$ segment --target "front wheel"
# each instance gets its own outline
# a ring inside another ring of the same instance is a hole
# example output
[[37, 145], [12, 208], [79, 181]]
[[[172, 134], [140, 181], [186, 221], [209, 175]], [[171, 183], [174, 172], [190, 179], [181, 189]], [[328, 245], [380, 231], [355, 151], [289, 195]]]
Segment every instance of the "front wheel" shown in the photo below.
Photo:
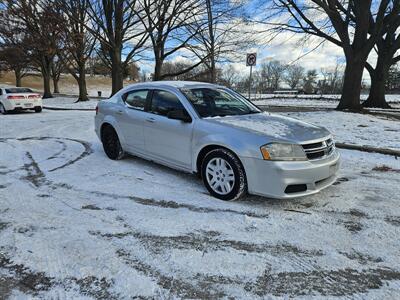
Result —
[[34, 110], [37, 114], [38, 113], [42, 112], [42, 107], [38, 106], [39, 107], [35, 107]]
[[124, 152], [122, 148], [117, 134], [115, 130], [110, 126], [106, 126], [102, 131], [102, 140], [103, 148], [106, 154], [110, 159], [114, 160], [118, 160], [123, 158], [124, 154]]
[[210, 194], [219, 199], [228, 201], [238, 199], [247, 193], [247, 182], [244, 169], [238, 158], [231, 152], [225, 149], [216, 149], [208, 153], [203, 160], [201, 169], [203, 182]]

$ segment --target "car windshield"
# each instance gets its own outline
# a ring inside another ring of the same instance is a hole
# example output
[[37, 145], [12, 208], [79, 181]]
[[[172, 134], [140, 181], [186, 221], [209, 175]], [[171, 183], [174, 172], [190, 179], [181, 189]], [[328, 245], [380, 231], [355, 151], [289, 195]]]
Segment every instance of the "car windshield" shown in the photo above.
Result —
[[201, 118], [219, 116], [242, 115], [257, 113], [261, 112], [257, 107], [253, 105], [246, 99], [235, 92], [224, 88], [183, 88], [181, 91], [191, 103]]
[[9, 89], [5, 89], [5, 91], [7, 94], [22, 93], [32, 93], [33, 91], [31, 89], [27, 88], [7, 88]]

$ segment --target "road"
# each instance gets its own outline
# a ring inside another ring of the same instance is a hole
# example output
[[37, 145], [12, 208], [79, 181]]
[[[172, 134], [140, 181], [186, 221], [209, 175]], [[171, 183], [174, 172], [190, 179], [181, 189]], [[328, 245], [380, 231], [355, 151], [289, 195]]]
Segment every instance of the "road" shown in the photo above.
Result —
[[0, 116], [0, 298], [25, 299], [34, 297], [46, 299], [83, 299], [224, 298], [256, 299], [294, 297], [302, 298], [393, 299], [400, 297], [400, 208], [400, 161], [390, 156], [342, 150], [342, 166], [339, 178], [335, 185], [314, 196], [289, 201], [275, 200], [250, 196], [239, 202], [225, 202], [210, 198], [197, 176], [182, 173], [133, 157], [113, 162], [106, 158], [93, 129], [93, 112], [61, 111], [44, 110], [42, 114], [26, 113]]

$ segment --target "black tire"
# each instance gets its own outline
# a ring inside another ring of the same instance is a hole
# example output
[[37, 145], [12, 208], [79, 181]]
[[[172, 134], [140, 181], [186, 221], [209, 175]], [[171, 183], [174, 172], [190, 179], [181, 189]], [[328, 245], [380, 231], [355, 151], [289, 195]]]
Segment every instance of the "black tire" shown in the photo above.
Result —
[[[208, 153], [203, 160], [201, 167], [201, 173], [204, 185], [212, 196], [225, 201], [229, 201], [236, 200], [242, 197], [247, 194], [247, 181], [245, 171], [239, 159], [231, 151], [222, 148], [213, 150]], [[214, 158], [221, 158], [227, 162], [228, 162], [234, 175], [234, 182], [232, 190], [226, 194], [222, 194], [215, 191], [211, 186], [208, 181], [207, 176], [207, 166]]]
[[2, 103], [0, 103], [0, 113], [4, 115], [8, 114], [7, 113], [7, 111]]
[[42, 112], [42, 107], [38, 106], [39, 107], [35, 107], [34, 110], [37, 114], [38, 113]]
[[113, 160], [119, 160], [123, 158], [124, 156], [124, 152], [122, 148], [117, 134], [113, 127], [109, 126], [107, 126], [102, 129], [102, 135], [101, 133], [102, 139], [103, 149], [108, 157]]

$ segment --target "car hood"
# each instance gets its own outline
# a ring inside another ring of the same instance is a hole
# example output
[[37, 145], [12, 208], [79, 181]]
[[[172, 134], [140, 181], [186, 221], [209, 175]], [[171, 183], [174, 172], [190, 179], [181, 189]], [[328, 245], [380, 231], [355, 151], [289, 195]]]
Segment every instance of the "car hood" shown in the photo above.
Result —
[[308, 141], [319, 139], [329, 136], [330, 133], [327, 129], [295, 119], [279, 115], [264, 112], [256, 114], [220, 117], [207, 118], [207, 121], [214, 122], [225, 125], [267, 136], [275, 140], [281, 140], [298, 143]]

